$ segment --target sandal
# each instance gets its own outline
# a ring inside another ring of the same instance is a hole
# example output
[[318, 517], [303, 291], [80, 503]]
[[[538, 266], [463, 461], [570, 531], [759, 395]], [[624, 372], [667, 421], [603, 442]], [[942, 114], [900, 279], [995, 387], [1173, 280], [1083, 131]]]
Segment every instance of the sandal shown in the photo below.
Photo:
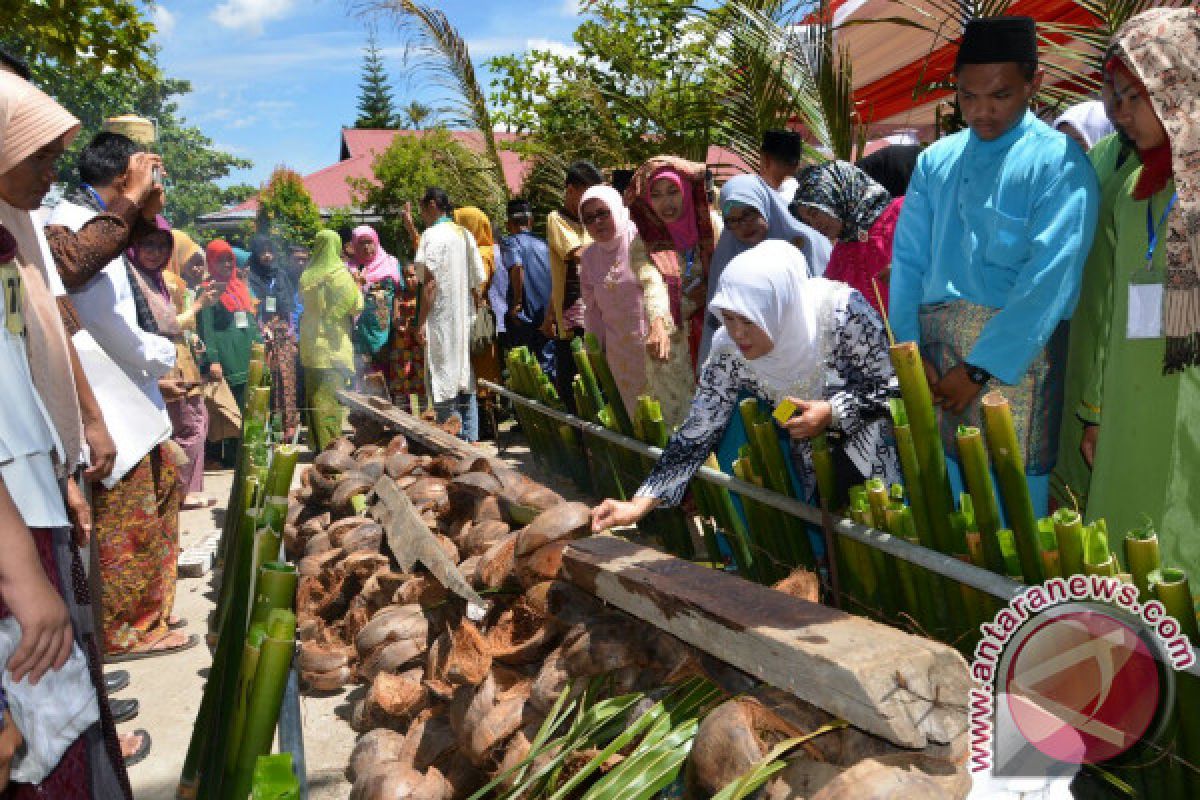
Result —
[[211, 508], [217, 504], [217, 498], [210, 495], [192, 495], [185, 499], [181, 506], [181, 510], [187, 511]]
[[168, 633], [151, 643], [140, 645], [130, 650], [121, 653], [105, 656], [105, 663], [117, 663], [148, 658], [180, 652], [193, 648], [199, 643], [199, 637], [194, 634], [189, 635], [183, 642], [177, 645], [162, 646], [163, 642], [173, 635], [173, 631]]
[[145, 760], [149, 753], [152, 744], [150, 735], [145, 729], [138, 729], [130, 733], [128, 737], [120, 736], [118, 738], [128, 741], [134, 737], [139, 737], [142, 743], [132, 753], [123, 756], [126, 767], [131, 767]]

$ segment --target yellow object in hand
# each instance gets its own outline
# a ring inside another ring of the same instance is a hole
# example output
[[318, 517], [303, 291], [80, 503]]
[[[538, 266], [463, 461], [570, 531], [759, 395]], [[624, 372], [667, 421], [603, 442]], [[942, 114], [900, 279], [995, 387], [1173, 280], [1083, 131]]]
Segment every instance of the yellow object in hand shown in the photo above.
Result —
[[773, 413], [774, 419], [781, 425], [785, 424], [794, 414], [797, 410], [797, 406], [788, 399], [785, 398], [776, 408]]

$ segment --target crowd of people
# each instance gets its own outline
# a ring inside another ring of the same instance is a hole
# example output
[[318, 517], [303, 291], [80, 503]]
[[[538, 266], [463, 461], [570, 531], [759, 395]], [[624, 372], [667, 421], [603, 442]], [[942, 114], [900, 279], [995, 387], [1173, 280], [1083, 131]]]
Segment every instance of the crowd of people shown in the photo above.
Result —
[[[605, 500], [593, 514], [596, 529], [634, 522], [657, 505], [680, 502], [695, 471], [715, 451], [725, 467], [744, 436], [734, 407], [742, 396], [795, 407], [780, 432], [790, 443], [800, 496], [815, 499], [810, 441], [826, 433], [845, 487], [869, 477], [901, 480], [887, 409], [897, 387], [888, 355], [889, 336], [919, 343], [951, 462], [958, 425], [978, 424], [980, 395], [999, 390], [1011, 402], [1032, 498], [1039, 513], [1069, 502], [1121, 532], [1152, 520], [1169, 563], [1200, 570], [1200, 488], [1191, 477], [1200, 459], [1200, 440], [1187, 420], [1200, 395], [1200, 118], [1195, 105], [1200, 82], [1200, 14], [1190, 9], [1145, 11], [1117, 32], [1104, 71], [1104, 97], [1045, 123], [1030, 110], [1042, 80], [1034, 21], [1014, 16], [968, 23], [955, 65], [957, 100], [967, 129], [922, 148], [898, 143], [859, 161], [804, 164], [802, 136], [780, 129], [763, 137], [759, 174], [732, 176], [716, 193], [706, 166], [663, 154], [611, 178], [587, 160], [568, 166], [561, 208], [547, 215], [542, 239], [529, 201], [509, 201], [500, 237], [485, 212], [433, 186], [401, 218], [416, 255], [404, 262], [388, 252], [373, 226], [320, 231], [312, 242], [283, 242], [264, 231], [241, 248], [219, 237], [201, 245], [164, 218], [166, 163], [128, 135], [103, 131], [78, 151], [76, 188], [45, 209], [59, 158], [79, 131], [79, 122], [12, 65], [0, 70], [0, 267], [5, 293], [3, 412], [0, 416], [0, 616], [20, 624], [7, 672], [93, 692], [98, 702], [39, 781], [13, 786], [17, 796], [130, 797], [125, 765], [144, 757], [151, 743], [143, 730], [118, 738], [114, 724], [137, 714], [136, 700], [109, 700], [129, 679], [101, 665], [178, 653], [198, 643], [173, 612], [181, 510], [212, 505], [203, 488], [205, 466], [232, 465], [256, 346], [262, 346], [272, 388], [272, 430], [321, 450], [344, 430], [338, 390], [351, 386], [386, 394], [400, 407], [458, 416], [466, 441], [493, 435], [498, 403], [477, 381], [502, 379], [505, 351], [526, 346], [573, 409], [571, 341], [590, 332], [601, 341], [625, 406], [653, 394], [674, 432], [657, 467], [630, 501]], [[5, 708], [0, 759], [11, 756], [21, 731]]]

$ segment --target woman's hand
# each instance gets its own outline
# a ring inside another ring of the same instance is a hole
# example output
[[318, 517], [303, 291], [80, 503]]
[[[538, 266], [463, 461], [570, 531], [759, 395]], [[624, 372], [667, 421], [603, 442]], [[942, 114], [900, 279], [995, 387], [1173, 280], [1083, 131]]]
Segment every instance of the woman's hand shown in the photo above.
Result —
[[592, 511], [592, 530], [597, 533], [615, 527], [625, 527], [633, 525], [659, 504], [658, 499], [636, 495], [632, 501], [620, 501], [612, 499], [606, 499]]
[[31, 540], [29, 550], [30, 558], [23, 559], [24, 564], [13, 564], [0, 579], [0, 595], [20, 625], [21, 631], [20, 643], [8, 660], [7, 669], [11, 672], [13, 680], [18, 682], [28, 675], [32, 684], [36, 684], [48, 670], [62, 668], [70, 654], [73, 640], [70, 618], [64, 601], [47, 578]]
[[90, 466], [86, 469], [84, 474], [86, 479], [91, 482], [100, 481], [109, 476], [114, 468], [116, 455], [116, 448], [102, 417], [97, 417], [84, 422], [84, 436], [88, 445]]
[[1096, 450], [1098, 441], [1099, 425], [1095, 424], [1088, 424], [1084, 428], [1080, 446], [1080, 452], [1088, 467], [1093, 469]]
[[158, 386], [165, 402], [172, 402], [186, 397], [187, 390], [182, 381], [177, 379], [171, 379], [163, 378], [158, 381]]
[[90, 540], [93, 522], [91, 508], [81, 489], [73, 478], [68, 478], [67, 482], [66, 503], [69, 518], [72, 522], [74, 535], [73, 539], [76, 546], [82, 548], [86, 547]]
[[787, 397], [789, 401], [796, 406], [797, 412], [788, 420], [783, 425], [792, 439], [810, 439], [828, 429], [832, 422], [833, 416], [833, 410], [831, 404], [825, 401], [806, 401], [791, 397]]
[[214, 362], [209, 365], [208, 377], [211, 382], [217, 382], [223, 379], [223, 370], [219, 362]]
[[5, 791], [10, 781], [12, 765], [15, 754], [20, 750], [24, 743], [22, 733], [17, 729], [15, 722], [9, 710], [5, 710], [3, 716], [3, 729], [0, 733], [0, 793]]
[[670, 342], [663, 318], [659, 317], [651, 322], [649, 334], [646, 339], [645, 344], [648, 353], [652, 358], [664, 362], [668, 360], [670, 353]]
[[701, 281], [692, 286], [686, 293], [686, 297], [698, 308], [706, 302], [707, 296], [707, 282]]

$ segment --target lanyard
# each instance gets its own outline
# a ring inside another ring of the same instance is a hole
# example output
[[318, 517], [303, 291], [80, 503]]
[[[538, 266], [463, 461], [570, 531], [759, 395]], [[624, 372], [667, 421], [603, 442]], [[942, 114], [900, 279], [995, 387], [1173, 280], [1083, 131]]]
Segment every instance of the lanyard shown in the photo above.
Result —
[[1177, 192], [1172, 195], [1163, 211], [1157, 226], [1153, 225], [1152, 200], [1147, 200], [1147, 216], [1146, 220], [1148, 243], [1146, 254], [1146, 267], [1149, 272], [1151, 268], [1153, 256], [1157, 246], [1159, 235], [1177, 199]]
[[107, 205], [91, 185], [85, 183], [81, 184], [82, 188], [89, 193], [91, 197], [95, 200], [102, 210], [107, 210]]

